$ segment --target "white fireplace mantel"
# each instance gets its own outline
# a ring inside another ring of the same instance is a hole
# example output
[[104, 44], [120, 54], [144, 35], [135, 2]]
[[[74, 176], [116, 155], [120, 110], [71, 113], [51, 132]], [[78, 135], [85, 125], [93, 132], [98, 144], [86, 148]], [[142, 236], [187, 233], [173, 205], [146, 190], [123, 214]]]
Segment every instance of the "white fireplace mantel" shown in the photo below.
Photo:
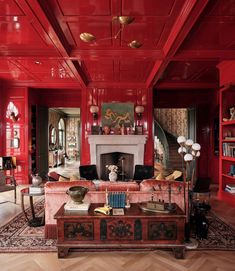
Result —
[[134, 168], [136, 164], [140, 165], [144, 165], [144, 146], [147, 139], [147, 135], [88, 135], [88, 142], [90, 145], [90, 154], [91, 164], [96, 164], [97, 168], [98, 175], [100, 176], [100, 155], [102, 154], [116, 152], [120, 152], [132, 154], [134, 155]]

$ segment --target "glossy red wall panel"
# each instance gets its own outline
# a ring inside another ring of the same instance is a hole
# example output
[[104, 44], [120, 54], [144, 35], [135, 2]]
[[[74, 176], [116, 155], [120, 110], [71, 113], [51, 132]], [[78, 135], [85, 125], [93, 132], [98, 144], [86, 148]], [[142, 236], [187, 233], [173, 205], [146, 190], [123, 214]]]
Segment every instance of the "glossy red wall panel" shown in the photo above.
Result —
[[[15, 171], [15, 176], [18, 183], [28, 183], [28, 121], [28, 88], [17, 88], [9, 87], [4, 89], [4, 99], [2, 103], [1, 103], [3, 111], [3, 134], [2, 139], [3, 145], [2, 156], [15, 156], [17, 163], [17, 167]], [[6, 116], [7, 109], [10, 102], [14, 104], [19, 112], [17, 121], [14, 121]], [[19, 139], [19, 144], [17, 148], [12, 145], [12, 139]]]
[[218, 66], [218, 67], [220, 71], [220, 86], [225, 86], [229, 84], [235, 84], [235, 61], [222, 61]]

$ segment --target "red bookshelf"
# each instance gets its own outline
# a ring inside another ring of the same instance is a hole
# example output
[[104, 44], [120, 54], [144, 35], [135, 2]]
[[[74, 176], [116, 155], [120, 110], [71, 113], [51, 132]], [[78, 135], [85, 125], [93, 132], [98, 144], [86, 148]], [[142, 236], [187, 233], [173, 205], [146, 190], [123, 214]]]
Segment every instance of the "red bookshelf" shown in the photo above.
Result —
[[229, 108], [235, 106], [235, 86], [230, 86], [220, 90], [220, 152], [219, 175], [219, 188], [218, 197], [222, 200], [235, 205], [235, 194], [225, 191], [226, 185], [233, 184], [235, 185], [235, 120], [230, 120], [230, 115]]

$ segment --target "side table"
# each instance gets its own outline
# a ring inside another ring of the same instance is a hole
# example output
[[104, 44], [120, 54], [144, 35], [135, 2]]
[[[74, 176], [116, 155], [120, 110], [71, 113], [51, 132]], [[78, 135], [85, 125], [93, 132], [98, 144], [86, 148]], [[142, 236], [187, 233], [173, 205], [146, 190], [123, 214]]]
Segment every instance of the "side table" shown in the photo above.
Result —
[[[21, 193], [21, 207], [27, 221], [28, 221], [28, 225], [31, 227], [36, 227], [43, 226], [45, 223], [45, 215], [44, 213], [43, 217], [36, 217], [35, 214], [33, 201], [33, 197], [43, 196], [44, 194], [44, 192], [38, 193], [31, 193], [29, 192], [29, 188], [25, 188], [20, 191]], [[29, 197], [30, 202], [30, 206], [32, 214], [32, 218], [30, 220], [25, 210], [24, 199], [25, 196]]]

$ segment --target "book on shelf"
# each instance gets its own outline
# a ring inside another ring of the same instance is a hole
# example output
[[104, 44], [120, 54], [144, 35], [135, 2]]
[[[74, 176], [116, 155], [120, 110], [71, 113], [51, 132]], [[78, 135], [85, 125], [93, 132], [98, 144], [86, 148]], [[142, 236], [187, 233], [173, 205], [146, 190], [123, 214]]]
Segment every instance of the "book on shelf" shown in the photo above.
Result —
[[235, 190], [235, 184], [227, 184], [226, 187], [227, 188], [231, 190]]
[[228, 189], [226, 186], [225, 191], [230, 193], [232, 194], [235, 194], [235, 190]]
[[235, 140], [235, 137], [226, 137], [223, 139], [228, 140]]
[[222, 144], [223, 156], [231, 157], [235, 157], [235, 143], [224, 143]]

